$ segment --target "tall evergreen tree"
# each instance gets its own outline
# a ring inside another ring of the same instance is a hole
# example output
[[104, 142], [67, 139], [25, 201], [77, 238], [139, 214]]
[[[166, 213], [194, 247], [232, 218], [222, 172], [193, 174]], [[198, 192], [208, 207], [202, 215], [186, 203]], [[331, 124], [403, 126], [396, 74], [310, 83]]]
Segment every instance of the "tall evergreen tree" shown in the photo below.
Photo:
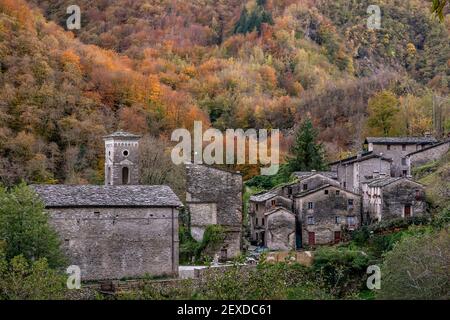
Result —
[[301, 125], [297, 131], [295, 141], [292, 146], [290, 151], [292, 156], [288, 158], [288, 165], [291, 172], [298, 171], [323, 170], [326, 168], [323, 145], [317, 142], [318, 131], [313, 126], [311, 119], [307, 118]]

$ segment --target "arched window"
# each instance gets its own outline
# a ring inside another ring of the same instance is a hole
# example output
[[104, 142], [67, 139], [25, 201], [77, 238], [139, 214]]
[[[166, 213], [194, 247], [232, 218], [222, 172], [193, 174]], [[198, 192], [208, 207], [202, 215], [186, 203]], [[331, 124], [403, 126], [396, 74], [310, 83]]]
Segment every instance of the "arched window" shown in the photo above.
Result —
[[124, 185], [129, 184], [129, 168], [127, 167], [123, 167], [122, 172], [122, 184]]

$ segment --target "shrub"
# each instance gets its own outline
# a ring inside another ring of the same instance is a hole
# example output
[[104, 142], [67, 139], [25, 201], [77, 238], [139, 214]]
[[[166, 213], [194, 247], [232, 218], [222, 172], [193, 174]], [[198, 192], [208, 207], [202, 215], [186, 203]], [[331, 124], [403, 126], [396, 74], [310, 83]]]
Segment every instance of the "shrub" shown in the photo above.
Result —
[[4, 188], [0, 188], [0, 240], [4, 241], [6, 259], [11, 259], [14, 257], [21, 255], [28, 261], [36, 261], [42, 258], [46, 259], [50, 267], [58, 267], [63, 265], [65, 260], [60, 250], [60, 242], [58, 236], [48, 223], [48, 215], [44, 209], [44, 205], [37, 195], [28, 187], [23, 183], [8, 191]]
[[366, 274], [366, 270], [371, 258], [369, 255], [361, 251], [348, 248], [330, 247], [321, 247], [315, 253], [315, 257], [313, 267], [318, 278], [322, 278], [325, 283], [331, 292], [339, 297], [343, 297], [359, 290], [365, 282]]
[[64, 298], [65, 294], [65, 277], [49, 267], [46, 259], [42, 258], [36, 261], [29, 263], [25, 257], [21, 255], [15, 257], [8, 261], [4, 253], [0, 252], [0, 299], [15, 300], [33, 300], [37, 299], [41, 300], [58, 299]]
[[384, 299], [450, 299], [450, 280], [448, 268], [450, 264], [450, 235], [448, 229], [443, 229], [437, 233], [433, 233], [421, 234], [403, 238], [400, 242], [396, 244], [393, 250], [387, 253], [382, 267], [381, 288], [377, 298]]

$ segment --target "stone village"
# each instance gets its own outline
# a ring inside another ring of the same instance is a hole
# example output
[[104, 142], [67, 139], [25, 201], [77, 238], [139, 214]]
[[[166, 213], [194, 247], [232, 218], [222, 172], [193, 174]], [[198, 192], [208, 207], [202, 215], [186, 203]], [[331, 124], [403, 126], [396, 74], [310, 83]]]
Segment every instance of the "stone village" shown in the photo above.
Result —
[[[140, 136], [125, 132], [119, 131], [105, 137], [105, 185], [33, 185], [34, 189], [43, 201], [50, 216], [50, 221], [60, 236], [63, 248], [72, 263], [80, 267], [83, 280], [98, 280], [140, 277], [145, 275], [177, 277], [179, 272], [179, 211], [183, 206], [190, 213], [190, 230], [194, 239], [201, 240], [208, 225], [221, 225], [225, 231], [225, 239], [216, 254], [223, 261], [239, 256], [244, 246], [243, 217], [243, 182], [241, 174], [205, 165], [186, 164], [186, 201], [185, 206], [168, 186], [139, 185], [138, 153]], [[345, 231], [352, 231], [364, 224], [400, 217], [404, 218], [426, 214], [424, 187], [411, 179], [411, 171], [414, 167], [442, 157], [449, 150], [450, 140], [438, 141], [432, 137], [369, 137], [365, 140], [366, 150], [347, 158], [329, 164], [330, 172], [293, 172], [294, 181], [250, 197], [248, 209], [250, 233], [246, 241], [273, 251], [303, 250], [320, 245], [340, 243], [343, 239]]]

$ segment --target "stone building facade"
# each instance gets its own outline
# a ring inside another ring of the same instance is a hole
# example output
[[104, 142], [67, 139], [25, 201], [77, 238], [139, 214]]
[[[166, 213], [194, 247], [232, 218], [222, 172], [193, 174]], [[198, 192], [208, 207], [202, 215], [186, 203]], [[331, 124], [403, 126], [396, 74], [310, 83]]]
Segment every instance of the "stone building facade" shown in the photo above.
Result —
[[172, 275], [178, 275], [178, 265], [179, 244], [178, 235], [178, 209], [182, 204], [169, 187], [165, 186], [98, 186], [38, 185], [33, 188], [42, 199], [50, 216], [50, 223], [59, 234], [63, 250], [72, 264], [80, 267], [82, 280], [119, 279], [125, 277], [141, 277], [147, 274], [155, 276]]
[[313, 190], [306, 191], [295, 195], [294, 211], [301, 226], [301, 247], [337, 243], [341, 241], [343, 230], [353, 230], [359, 227], [361, 223], [361, 207], [362, 203], [360, 195], [349, 191], [335, 185], [325, 184]]
[[[427, 162], [434, 161], [441, 159], [445, 154], [449, 152], [450, 148], [450, 140], [446, 140], [436, 144], [429, 146], [417, 151], [410, 153], [406, 156], [407, 158], [408, 169], [411, 171], [414, 167], [417, 167], [426, 164]], [[411, 172], [408, 173], [411, 174]]]
[[61, 238], [64, 250], [71, 263], [80, 267], [82, 280], [119, 279], [125, 277], [141, 277], [147, 274], [152, 276], [177, 275], [178, 271], [179, 242], [178, 237], [178, 210], [183, 204], [168, 186], [158, 186], [138, 185], [139, 177], [138, 156], [139, 136], [119, 131], [105, 137], [105, 185], [37, 185], [33, 187], [44, 203], [46, 209], [50, 214], [50, 221]]
[[203, 239], [203, 235], [208, 225], [220, 225], [224, 227], [226, 235], [225, 240], [218, 253], [220, 259], [224, 260], [238, 256], [241, 251], [242, 229], [242, 188], [243, 190], [242, 176], [240, 173], [232, 172], [205, 165], [193, 164], [186, 164], [186, 204], [190, 214], [190, 228], [192, 236], [199, 241]]
[[[249, 209], [251, 236], [251, 243], [260, 246], [265, 246], [272, 250], [284, 250], [323, 244], [328, 244], [340, 241], [343, 229], [351, 230], [358, 227], [361, 222], [361, 196], [340, 187], [339, 182], [330, 177], [334, 175], [312, 172], [308, 175], [301, 175], [299, 180], [266, 192], [250, 196]], [[269, 219], [273, 214], [276, 219]]]
[[365, 222], [370, 223], [397, 218], [405, 218], [425, 214], [426, 212], [425, 193], [423, 185], [404, 177], [382, 177], [362, 185], [364, 209], [363, 216]]
[[266, 220], [264, 233], [265, 239], [265, 245], [272, 250], [276, 250], [285, 251], [294, 250], [296, 246], [296, 218], [293, 212], [282, 207], [276, 207], [265, 213], [265, 220]]
[[331, 171], [336, 172], [338, 180], [343, 188], [353, 192], [359, 193], [361, 184], [362, 183], [369, 181], [379, 174], [385, 174], [390, 175], [391, 169], [391, 160], [383, 156], [376, 154], [373, 152], [367, 152], [363, 153], [361, 152], [354, 156], [350, 157], [331, 163], [330, 162]]
[[413, 152], [420, 150], [437, 143], [438, 142], [434, 137], [428, 136], [426, 137], [370, 137], [366, 138], [365, 143], [367, 146], [367, 150], [376, 154], [381, 155], [392, 160], [391, 171], [391, 176], [394, 177], [408, 176], [409, 169], [407, 159], [407, 155]]
[[104, 137], [105, 145], [105, 185], [135, 185], [139, 184], [139, 169], [138, 162], [139, 152], [138, 152], [140, 136], [121, 131], [119, 131]]

